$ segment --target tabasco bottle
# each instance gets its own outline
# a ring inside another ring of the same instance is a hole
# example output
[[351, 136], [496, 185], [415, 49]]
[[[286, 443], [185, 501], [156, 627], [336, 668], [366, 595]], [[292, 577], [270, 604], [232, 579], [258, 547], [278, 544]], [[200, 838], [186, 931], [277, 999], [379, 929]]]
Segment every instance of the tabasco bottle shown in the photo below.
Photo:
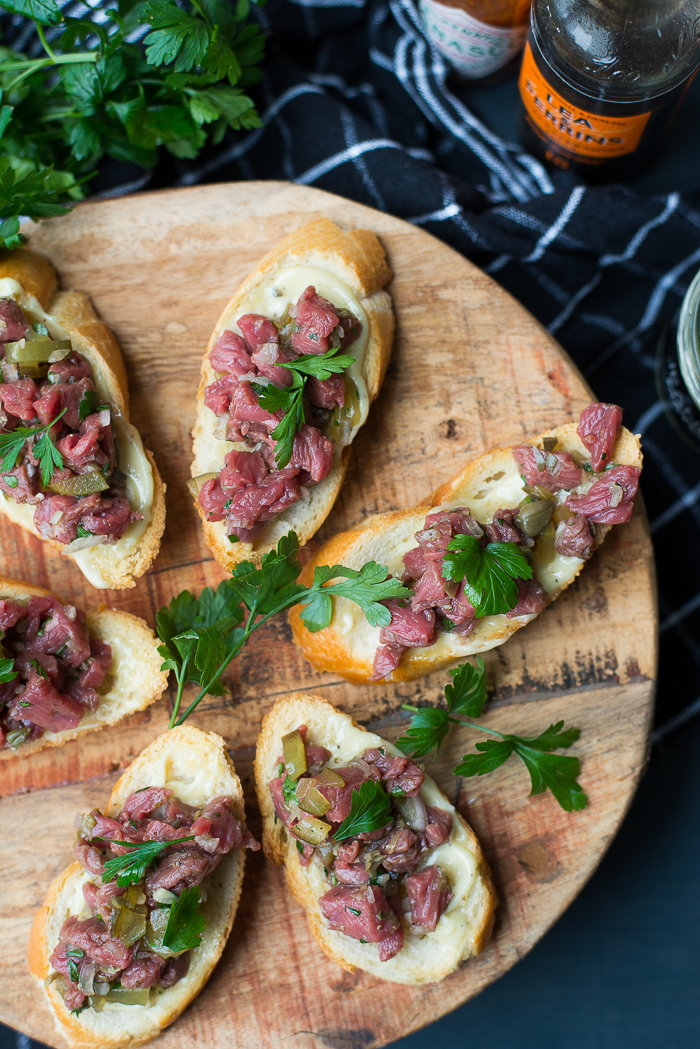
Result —
[[520, 135], [527, 148], [555, 166], [577, 170], [591, 178], [614, 180], [636, 174], [654, 155], [669, 128], [700, 61], [700, 0], [534, 0], [519, 82], [521, 104]]
[[487, 79], [517, 56], [522, 48], [526, 33], [531, 0], [420, 0], [420, 10], [427, 34], [433, 44], [448, 60], [460, 79], [473, 80]]

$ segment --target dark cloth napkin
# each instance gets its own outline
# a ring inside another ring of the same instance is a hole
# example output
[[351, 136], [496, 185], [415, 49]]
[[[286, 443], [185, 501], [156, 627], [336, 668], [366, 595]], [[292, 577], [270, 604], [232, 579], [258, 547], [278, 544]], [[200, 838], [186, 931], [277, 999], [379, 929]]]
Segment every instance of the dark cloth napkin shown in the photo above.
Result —
[[[626, 426], [642, 435], [645, 457], [642, 485], [656, 550], [660, 594], [661, 650], [656, 741], [667, 738], [700, 709], [700, 566], [697, 555], [700, 532], [700, 459], [670, 425], [657, 394], [655, 372], [658, 337], [677, 315], [685, 290], [700, 266], [700, 171], [697, 193], [644, 197], [620, 185], [591, 188], [571, 173], [550, 172], [518, 145], [499, 139], [468, 108], [469, 89], [449, 84], [447, 63], [427, 44], [413, 0], [271, 0], [255, 15], [271, 37], [262, 80], [252, 92], [265, 126], [248, 134], [230, 134], [219, 147], [208, 147], [196, 161], [180, 161], [164, 154], [159, 167], [148, 174], [107, 161], [92, 189], [110, 196], [145, 188], [247, 179], [285, 179], [340, 194], [412, 222], [453, 246], [491, 275], [529, 309], [565, 347], [601, 400], [622, 404]], [[32, 46], [17, 19], [5, 39]], [[71, 2], [65, 10], [84, 17], [85, 5]], [[20, 1035], [21, 1049], [34, 1045]]]

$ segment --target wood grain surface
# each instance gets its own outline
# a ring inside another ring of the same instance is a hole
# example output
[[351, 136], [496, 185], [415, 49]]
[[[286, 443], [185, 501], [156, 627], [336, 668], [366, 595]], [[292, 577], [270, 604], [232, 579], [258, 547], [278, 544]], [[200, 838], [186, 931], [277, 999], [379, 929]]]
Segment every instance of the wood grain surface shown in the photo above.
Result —
[[[591, 393], [565, 353], [527, 312], [478, 269], [426, 233], [397, 219], [314, 189], [272, 182], [205, 186], [84, 204], [66, 218], [46, 221], [30, 232], [30, 245], [53, 259], [62, 287], [87, 291], [121, 343], [129, 370], [132, 414], [168, 485], [166, 530], [160, 557], [134, 590], [111, 594], [93, 590], [75, 567], [42, 543], [0, 520], [0, 571], [46, 586], [86, 609], [105, 602], [154, 620], [155, 610], [186, 586], [195, 592], [223, 577], [204, 544], [185, 483], [189, 475], [190, 437], [201, 356], [215, 321], [236, 285], [272, 245], [304, 222], [326, 215], [345, 227], [364, 226], [380, 235], [396, 277], [390, 287], [398, 319], [394, 353], [384, 387], [354, 445], [346, 483], [319, 540], [371, 513], [416, 504], [471, 457], [497, 445], [508, 445], [575, 417]], [[456, 780], [449, 771], [466, 749], [467, 734], [453, 736], [430, 772], [471, 823], [484, 845], [501, 899], [493, 942], [484, 954], [438, 985], [418, 988], [389, 985], [363, 974], [349, 975], [329, 963], [310, 936], [303, 913], [285, 891], [283, 874], [257, 854], [249, 856], [241, 908], [222, 960], [202, 995], [158, 1042], [163, 1048], [364, 1049], [389, 1043], [459, 1005], [506, 971], [543, 935], [590, 877], [625, 814], [644, 765], [656, 670], [656, 614], [653, 560], [641, 499], [631, 522], [614, 530], [574, 585], [534, 623], [485, 657], [493, 699], [487, 722], [501, 731], [537, 732], [561, 717], [582, 728], [573, 752], [581, 757], [589, 809], [566, 815], [549, 794], [528, 799], [526, 770], [512, 761], [484, 780]], [[62, 1045], [42, 996], [31, 983], [25, 958], [30, 923], [50, 881], [71, 859], [74, 814], [104, 803], [118, 771], [168, 724], [166, 700], [121, 725], [33, 756], [3, 762], [0, 787], [3, 950], [0, 955], [0, 1019], [55, 1047]], [[250, 827], [260, 831], [250, 775], [259, 721], [278, 694], [295, 689], [316, 691], [393, 740], [407, 724], [402, 702], [437, 700], [446, 681], [442, 672], [411, 684], [356, 686], [313, 671], [294, 648], [284, 619], [263, 627], [228, 673], [226, 697], [203, 702], [194, 723], [225, 735], [245, 787]]]

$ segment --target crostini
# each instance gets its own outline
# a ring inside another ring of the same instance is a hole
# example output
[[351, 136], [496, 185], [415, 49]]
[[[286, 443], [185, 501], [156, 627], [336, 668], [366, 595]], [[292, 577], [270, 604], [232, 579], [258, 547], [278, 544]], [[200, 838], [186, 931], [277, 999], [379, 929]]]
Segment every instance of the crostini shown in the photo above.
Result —
[[0, 341], [2, 377], [0, 393], [0, 512], [71, 559], [95, 588], [130, 589], [158, 554], [165, 518], [165, 489], [152, 456], [129, 420], [126, 370], [116, 341], [108, 326], [99, 320], [87, 296], [78, 292], [58, 292], [55, 270], [46, 258], [25, 248], [0, 253]]
[[5, 670], [0, 676], [0, 760], [15, 754], [27, 755], [48, 746], [54, 746], [112, 724], [158, 700], [167, 686], [167, 672], [162, 671], [157, 637], [141, 618], [120, 610], [103, 608], [86, 614], [42, 588], [0, 576], [0, 652]]
[[358, 968], [391, 982], [419, 984], [439, 981], [488, 945], [497, 899], [486, 860], [472, 830], [430, 777], [389, 743], [319, 697], [296, 693], [279, 698], [263, 721], [255, 758], [256, 789], [263, 818], [263, 848], [268, 859], [285, 866], [289, 889], [308, 914], [311, 931], [324, 952], [348, 972]]
[[[318, 530], [337, 497], [346, 470], [349, 447], [379, 391], [392, 349], [394, 319], [390, 296], [382, 289], [392, 276], [377, 236], [366, 230], [343, 231], [331, 221], [322, 218], [295, 231], [267, 255], [243, 283], [218, 320], [202, 363], [190, 485], [202, 521], [205, 541], [221, 566], [229, 570], [243, 559], [257, 562], [292, 528], [303, 544]], [[318, 373], [320, 357], [336, 359], [335, 373]]]
[[241, 891], [246, 850], [261, 847], [245, 828], [244, 802], [240, 783], [221, 736], [185, 725], [162, 734], [132, 763], [114, 787], [103, 814], [97, 809], [79, 818], [75, 860], [53, 883], [32, 927], [28, 954], [31, 973], [45, 990], [58, 1025], [71, 1044], [86, 1049], [114, 1049], [146, 1043], [174, 1021], [200, 991], [216, 965], [232, 927]]
[[[314, 634], [305, 627], [298, 607], [289, 612], [293, 635], [309, 662], [319, 670], [332, 671], [354, 682], [408, 681], [499, 645], [531, 620], [570, 585], [613, 525], [630, 520], [642, 462], [640, 441], [621, 425], [622, 412], [617, 406], [595, 403], [582, 410], [580, 421], [549, 430], [526, 445], [490, 451], [469, 464], [452, 480], [435, 490], [426, 506], [375, 515], [326, 542], [303, 571], [299, 582], [309, 585], [315, 566], [340, 564], [357, 570], [370, 559], [385, 565], [413, 591], [409, 600], [387, 602], [392, 621], [382, 628], [371, 626], [356, 605], [335, 596], [330, 626]], [[514, 551], [528, 566], [516, 585], [507, 584], [513, 599], [496, 615], [474, 607], [474, 589], [480, 582], [488, 593], [487, 571], [471, 576], [469, 567], [461, 575], [444, 567], [459, 546], [472, 548], [479, 571], [488, 559], [502, 581], [502, 556]]]

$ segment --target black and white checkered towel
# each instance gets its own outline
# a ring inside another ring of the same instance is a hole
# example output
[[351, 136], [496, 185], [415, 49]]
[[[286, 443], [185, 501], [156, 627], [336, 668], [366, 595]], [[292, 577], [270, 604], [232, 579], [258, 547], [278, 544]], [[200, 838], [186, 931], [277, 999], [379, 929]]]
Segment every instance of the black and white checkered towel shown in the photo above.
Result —
[[[107, 163], [94, 187], [109, 195], [143, 188], [243, 179], [283, 179], [323, 188], [401, 217], [440, 237], [489, 273], [528, 308], [566, 348], [602, 400], [623, 404], [627, 426], [644, 437], [645, 467], [642, 483], [658, 558], [662, 644], [656, 740], [662, 740], [700, 710], [700, 460], [670, 426], [657, 395], [655, 381], [656, 344], [663, 329], [676, 316], [686, 288], [700, 266], [700, 171], [697, 192], [645, 198], [621, 186], [586, 188], [572, 173], [550, 173], [518, 145], [501, 140], [471, 113], [463, 100], [469, 94], [448, 84], [446, 63], [424, 39], [414, 0], [272, 0], [255, 15], [271, 37], [262, 81], [253, 91], [264, 127], [246, 134], [230, 134], [219, 147], [208, 147], [196, 161], [179, 161], [167, 155], [151, 174]], [[19, 47], [31, 46], [29, 30], [16, 23], [9, 38]], [[85, 15], [86, 5], [74, 1], [64, 6], [71, 15]], [[30, 1043], [19, 1035], [22, 1049]]]

